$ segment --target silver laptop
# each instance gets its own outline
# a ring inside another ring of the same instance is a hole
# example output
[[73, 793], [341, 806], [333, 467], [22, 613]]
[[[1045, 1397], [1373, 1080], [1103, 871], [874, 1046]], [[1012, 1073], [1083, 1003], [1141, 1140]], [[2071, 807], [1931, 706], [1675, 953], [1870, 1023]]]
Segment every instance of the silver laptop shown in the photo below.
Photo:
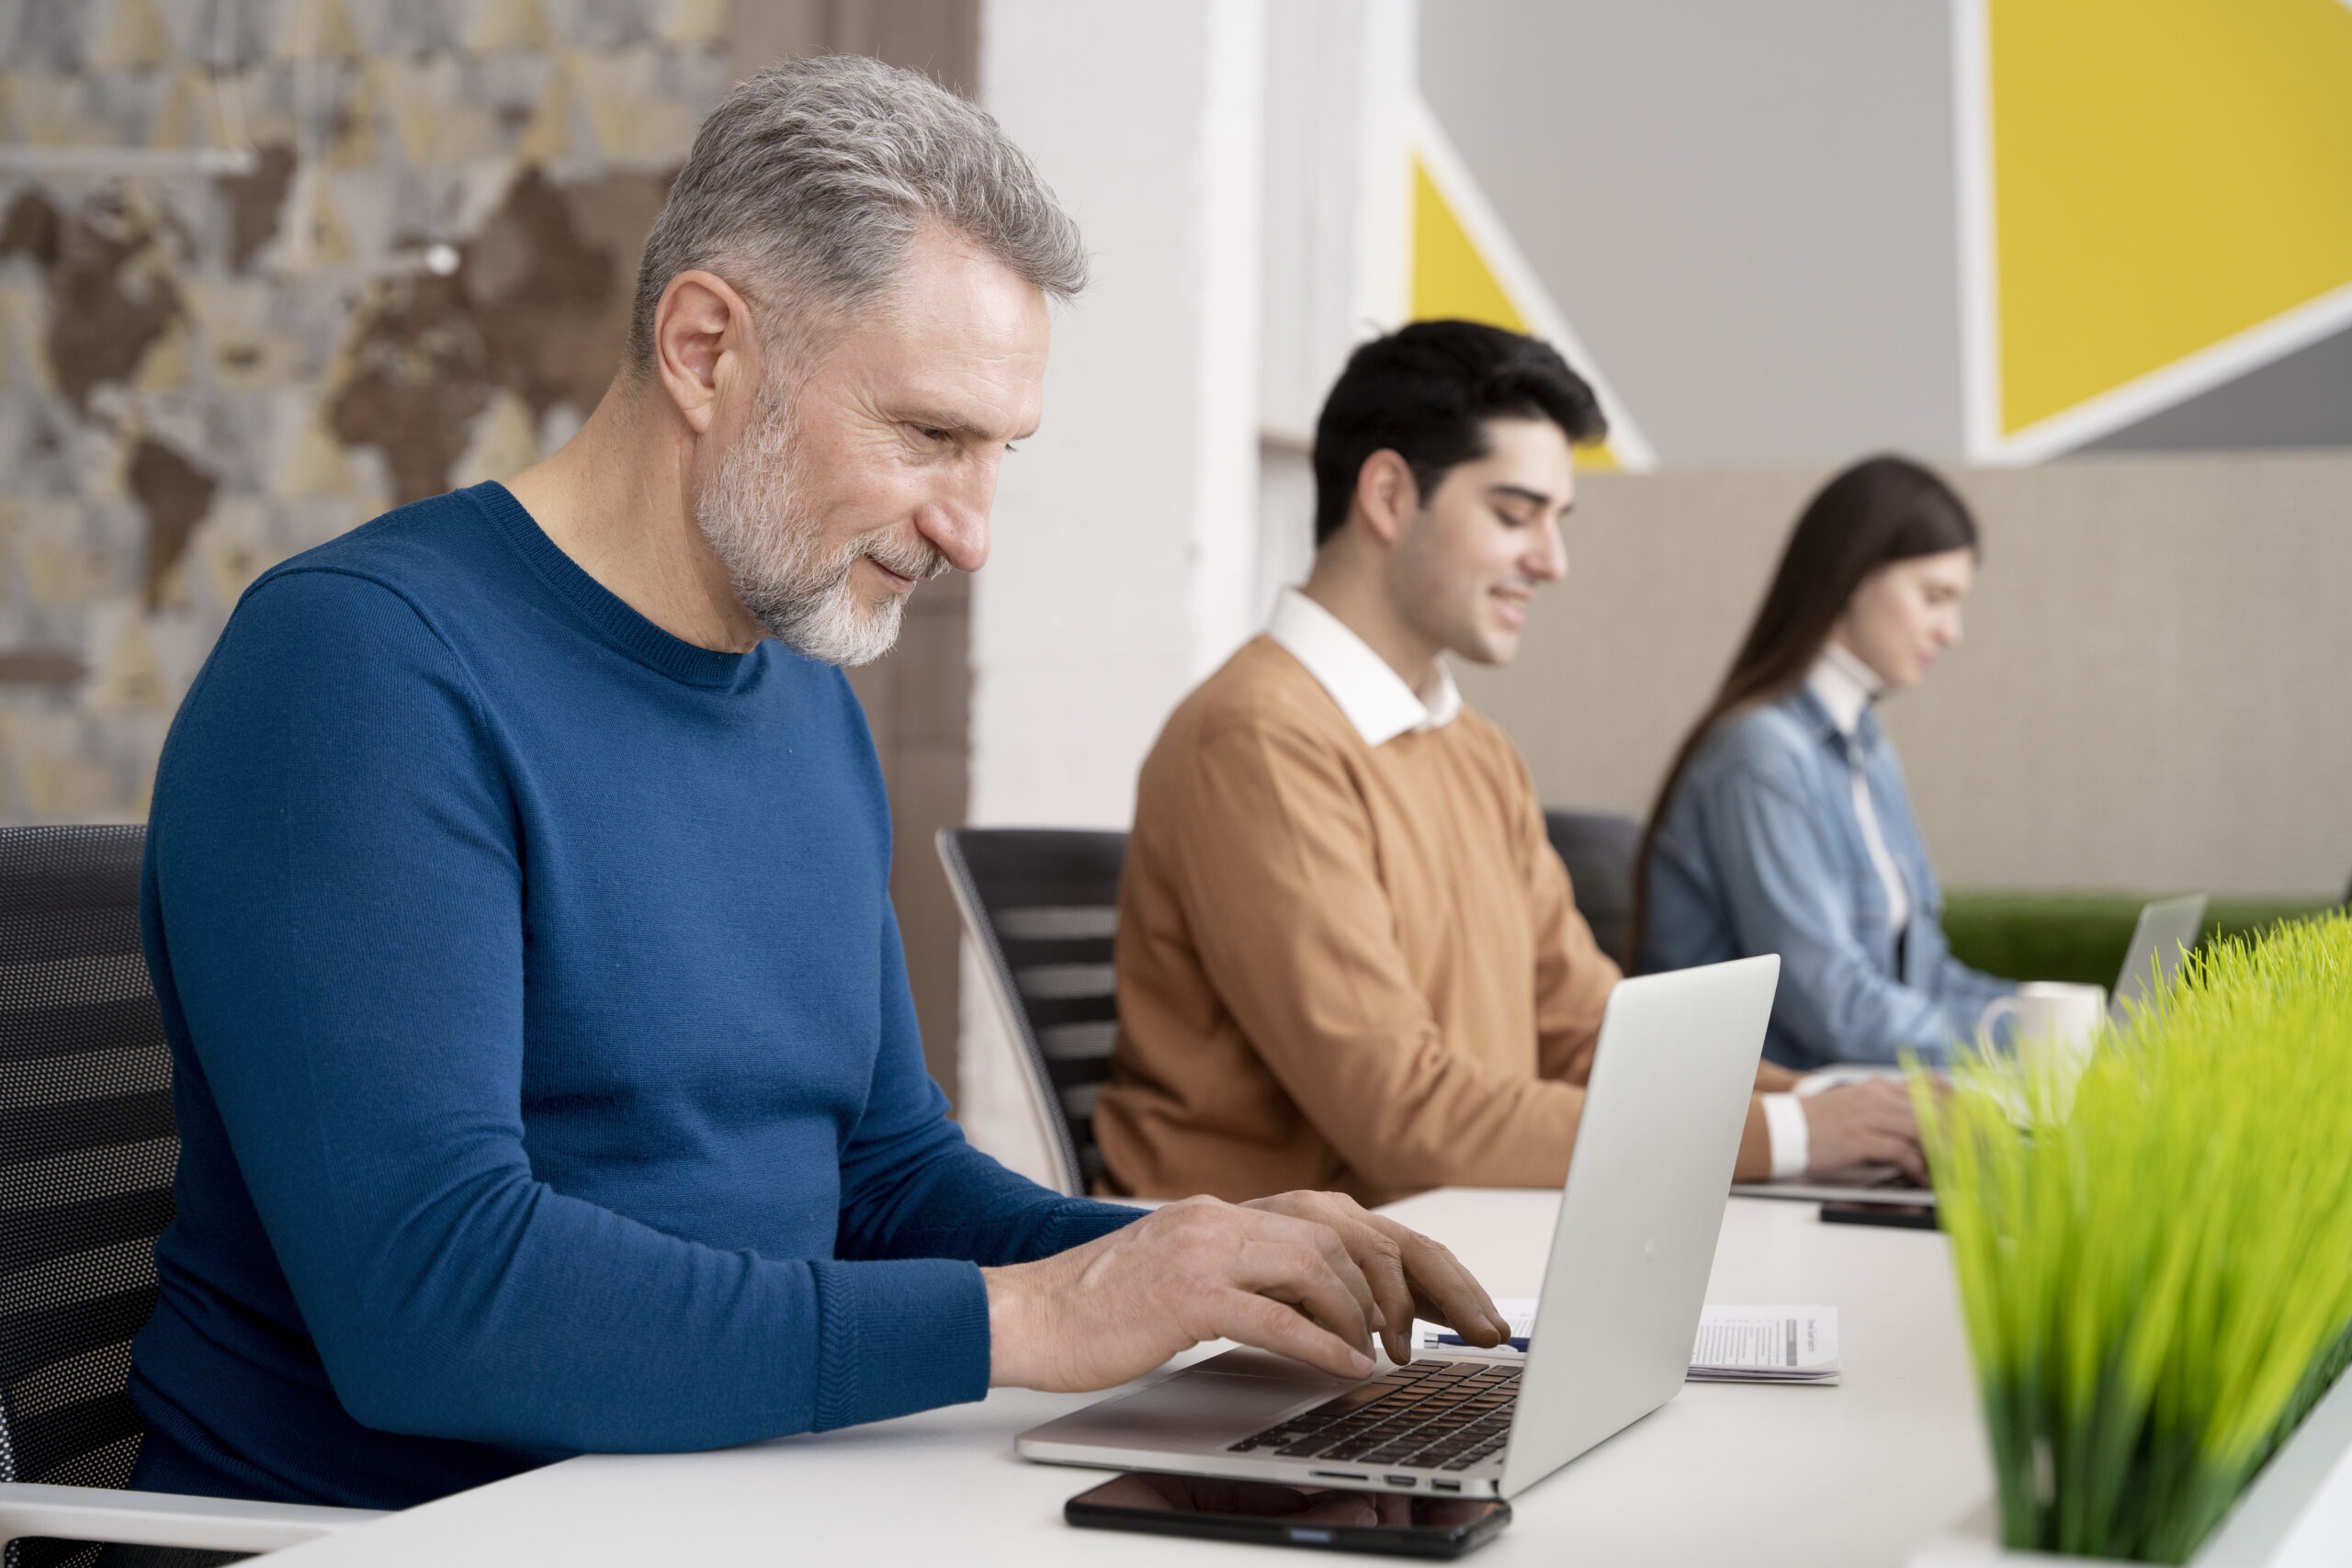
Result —
[[1428, 1357], [1364, 1382], [1328, 1378], [1282, 1356], [1238, 1348], [1021, 1434], [1016, 1450], [1032, 1461], [1418, 1494], [1510, 1497], [1672, 1398], [1685, 1380], [1779, 972], [1776, 954], [1620, 982], [1608, 1000], [1526, 1360]]
[[[2119, 1029], [2129, 1022], [2128, 1003], [2143, 1004], [2173, 986], [2187, 953], [2194, 948], [2208, 903], [2207, 895], [2196, 894], [2147, 903], [2143, 907], [2109, 999], [2109, 1019]], [[1810, 1201], [1834, 1201], [1901, 1206], [1936, 1204], [1934, 1190], [1914, 1184], [1893, 1166], [1867, 1165], [1819, 1175], [1734, 1184], [1734, 1194]], [[1868, 1066], [1826, 1068], [1858, 1080], [1866, 1077], [1899, 1074], [1899, 1069]]]
[[2195, 894], [2146, 904], [2142, 909], [2123, 964], [2111, 993], [2109, 1017], [2118, 1027], [2129, 1022], [2128, 1002], [2145, 1006], [2153, 997], [2171, 988], [2188, 952], [2194, 948], [2209, 899], [2204, 894]]

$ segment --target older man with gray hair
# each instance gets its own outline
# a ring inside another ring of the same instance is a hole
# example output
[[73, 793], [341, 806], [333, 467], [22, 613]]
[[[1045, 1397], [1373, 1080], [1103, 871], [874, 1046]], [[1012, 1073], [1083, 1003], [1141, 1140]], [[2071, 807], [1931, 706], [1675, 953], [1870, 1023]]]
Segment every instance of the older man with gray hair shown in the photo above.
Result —
[[155, 1490], [399, 1507], [581, 1450], [691, 1450], [860, 1423], [981, 1395], [992, 1382], [1077, 1390], [1120, 1382], [1199, 1339], [1230, 1335], [1344, 1374], [1366, 1371], [1374, 1333], [1397, 1351], [1417, 1303], [1492, 1343], [1493, 1305], [1442, 1247], [1329, 1194], [1292, 1194], [1250, 1210], [1198, 1199], [1149, 1214], [1046, 1192], [967, 1147], [923, 1069], [887, 884], [890, 833], [873, 749], [840, 666], [886, 651], [907, 593], [947, 567], [979, 568], [1000, 460], [1039, 420], [1051, 299], [1080, 288], [1084, 257], [1073, 225], [989, 118], [920, 78], [853, 58], [788, 63], [740, 86], [707, 123], [646, 248], [627, 364], [576, 438], [519, 478], [409, 505], [268, 572], [246, 593], [175, 722], [158, 773], [142, 898], [148, 958], [174, 1057], [182, 1152], [175, 1221], [156, 1247], [161, 1303], [135, 1347], [132, 1395], [150, 1424], [134, 1484]]

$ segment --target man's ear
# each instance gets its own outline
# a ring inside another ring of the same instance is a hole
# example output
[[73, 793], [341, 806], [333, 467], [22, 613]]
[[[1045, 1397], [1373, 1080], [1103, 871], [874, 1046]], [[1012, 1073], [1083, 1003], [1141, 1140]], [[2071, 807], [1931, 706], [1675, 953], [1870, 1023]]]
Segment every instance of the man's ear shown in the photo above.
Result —
[[1418, 485], [1410, 468], [1399, 453], [1385, 447], [1368, 456], [1360, 467], [1351, 512], [1362, 520], [1369, 532], [1385, 544], [1394, 545], [1420, 507]]
[[690, 429], [698, 436], [708, 433], [721, 400], [732, 388], [759, 385], [758, 344], [748, 301], [725, 280], [707, 271], [693, 270], [675, 275], [666, 285], [657, 307], [653, 335], [655, 368], [659, 380]]

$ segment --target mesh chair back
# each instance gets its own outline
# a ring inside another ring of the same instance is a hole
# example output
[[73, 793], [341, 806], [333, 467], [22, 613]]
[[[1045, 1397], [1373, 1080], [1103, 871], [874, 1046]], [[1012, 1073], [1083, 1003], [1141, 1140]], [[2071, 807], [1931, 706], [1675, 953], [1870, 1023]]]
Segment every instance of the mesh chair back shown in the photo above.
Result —
[[[138, 907], [142, 828], [98, 827], [0, 829], [0, 1481], [119, 1488], [128, 1479], [144, 1426], [126, 1395], [131, 1339], [148, 1318], [157, 1295], [153, 1245], [174, 1214], [171, 1185], [178, 1150], [170, 1100], [170, 1063], [140, 942]], [[18, 1568], [90, 1549], [25, 1540]]]
[[1057, 1185], [1071, 1196], [1087, 1194], [1103, 1169], [1091, 1128], [1093, 1106], [1108, 1073], [1117, 1019], [1113, 957], [1118, 885], [1126, 835], [1115, 831], [946, 829], [938, 833], [938, 848], [968, 930], [981, 950], [991, 984], [1024, 1060], [1060, 1167]]
[[1641, 829], [1634, 818], [1610, 814], [1546, 811], [1547, 836], [1568, 870], [1577, 908], [1588, 922], [1601, 950], [1622, 965], [1629, 950], [1633, 879]]

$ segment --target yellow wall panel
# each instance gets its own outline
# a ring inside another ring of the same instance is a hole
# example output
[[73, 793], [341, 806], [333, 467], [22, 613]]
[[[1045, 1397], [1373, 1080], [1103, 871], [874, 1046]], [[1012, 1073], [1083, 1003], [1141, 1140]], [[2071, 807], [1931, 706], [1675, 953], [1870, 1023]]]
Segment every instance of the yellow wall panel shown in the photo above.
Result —
[[2352, 9], [2337, 0], [1987, 0], [2002, 431], [2010, 434], [2211, 345], [2352, 280]]
[[[1414, 162], [1410, 316], [1415, 321], [1453, 319], [1476, 321], [1523, 334], [1532, 330], [1420, 160]], [[1608, 471], [1619, 466], [1606, 441], [1576, 449], [1577, 467]]]
[[1524, 334], [1529, 328], [1460, 222], [1423, 163], [1416, 159], [1414, 169], [1413, 245], [1410, 310], [1413, 320], [1461, 319], [1479, 321]]

